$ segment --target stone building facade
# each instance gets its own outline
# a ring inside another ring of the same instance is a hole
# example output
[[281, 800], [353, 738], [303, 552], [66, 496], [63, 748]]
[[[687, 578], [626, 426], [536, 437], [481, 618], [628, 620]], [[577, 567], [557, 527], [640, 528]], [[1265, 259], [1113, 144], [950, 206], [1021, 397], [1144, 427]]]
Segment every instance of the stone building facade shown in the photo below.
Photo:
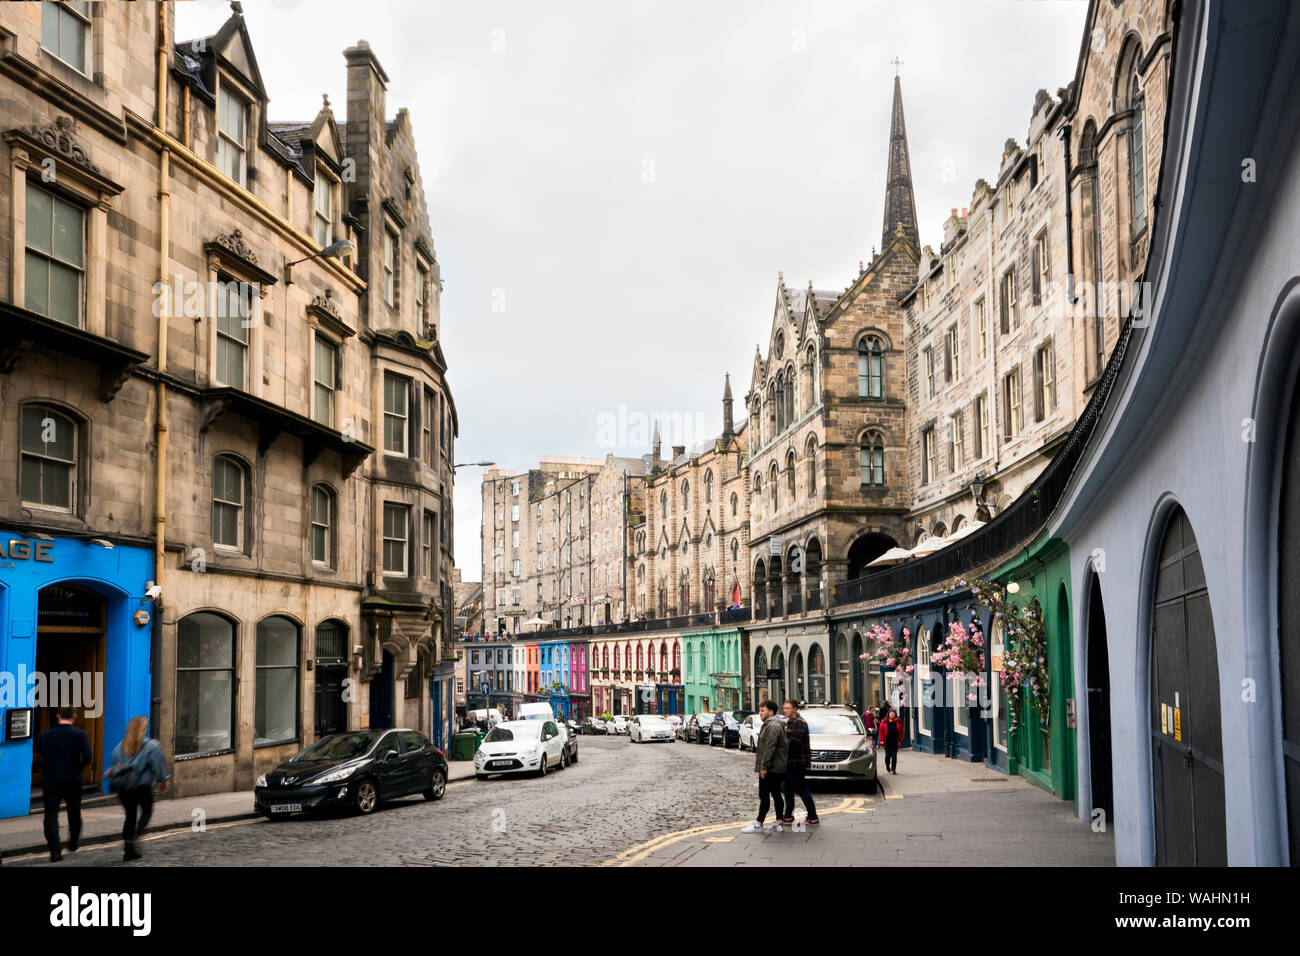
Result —
[[[442, 664], [451, 600], [451, 443], [458, 426], [437, 338], [438, 277], [408, 118], [383, 123], [385, 75], [365, 45], [348, 52], [349, 118], [340, 124], [327, 103], [310, 122], [273, 122], [248, 27], [239, 8], [210, 36], [177, 41], [171, 4], [12, 4], [1, 11], [7, 137], [6, 307], [22, 315], [18, 350], [6, 346], [4, 389], [12, 390], [3, 448], [25, 448], [31, 487], [0, 496], [8, 526], [26, 533], [98, 538], [105, 552], [147, 549], [149, 578], [128, 587], [88, 571], [38, 599], [87, 619], [137, 593], [131, 620], [149, 639], [144, 661], [106, 667], [110, 694], [149, 716], [175, 773], [177, 795], [250, 788], [258, 775], [325, 731], [406, 724], [443, 741], [451, 716], [451, 666]], [[382, 377], [399, 369], [409, 385], [404, 454], [383, 441], [389, 414]], [[409, 508], [404, 538], [384, 533], [389, 502]], [[119, 714], [96, 730], [97, 748], [110, 750], [124, 729]], [[87, 624], [87, 646], [123, 647], [121, 634]], [[390, 254], [374, 241], [380, 209], [392, 217]], [[404, 577], [383, 563], [404, 551]], [[382, 262], [396, 264], [391, 285], [383, 282]], [[43, 437], [27, 433], [42, 421], [53, 424]]]

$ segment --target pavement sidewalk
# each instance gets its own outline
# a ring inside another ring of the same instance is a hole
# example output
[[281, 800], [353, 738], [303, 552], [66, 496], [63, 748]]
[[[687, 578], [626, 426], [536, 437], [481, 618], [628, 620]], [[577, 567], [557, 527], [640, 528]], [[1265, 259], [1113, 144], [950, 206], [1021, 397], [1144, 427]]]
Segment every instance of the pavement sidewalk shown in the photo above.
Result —
[[[815, 827], [786, 827], [783, 833], [745, 834], [738, 832], [745, 820], [699, 827], [658, 838], [608, 861], [606, 865], [687, 866], [982, 866], [1016, 865], [1115, 866], [1114, 833], [1096, 833], [1076, 816], [1072, 803], [1058, 799], [1018, 776], [1009, 776], [982, 765], [906, 750], [899, 757], [899, 773], [881, 775], [884, 794], [851, 794], [840, 788], [812, 786], [821, 823]], [[801, 805], [796, 813], [797, 823], [803, 819]]]
[[[255, 818], [253, 790], [173, 797], [169, 794], [156, 800], [148, 833], [194, 826], [201, 819], [205, 825]], [[83, 797], [81, 846], [99, 845], [120, 841], [124, 817], [122, 806], [116, 796], [110, 793]], [[43, 809], [38, 805], [28, 816], [0, 819], [0, 858], [46, 852]], [[449, 761], [449, 784], [473, 778], [474, 770], [472, 761]], [[60, 808], [60, 832], [64, 847], [64, 861], [75, 861], [75, 855], [67, 852], [68, 830], [66, 808]]]

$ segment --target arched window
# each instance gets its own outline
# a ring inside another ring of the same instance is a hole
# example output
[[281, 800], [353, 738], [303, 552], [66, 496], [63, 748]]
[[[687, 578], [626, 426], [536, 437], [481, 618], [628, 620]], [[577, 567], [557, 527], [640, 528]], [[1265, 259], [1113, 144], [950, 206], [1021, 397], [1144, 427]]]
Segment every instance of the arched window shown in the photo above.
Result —
[[777, 375], [775, 383], [774, 397], [776, 406], [775, 411], [775, 428], [774, 435], [783, 431], [788, 423], [785, 413], [786, 406], [785, 397], [785, 379], [784, 370]]
[[701, 611], [710, 612], [714, 609], [715, 603], [715, 580], [714, 573], [711, 567], [704, 570], [703, 584], [704, 599]]
[[258, 623], [256, 633], [256, 672], [254, 745], [259, 745], [298, 738], [298, 705], [300, 629], [296, 622], [283, 616], [272, 616]]
[[64, 511], [75, 511], [77, 502], [77, 470], [78, 438], [77, 425], [74, 420], [50, 407], [42, 405], [25, 405], [22, 410], [21, 435], [21, 497], [23, 504]]
[[752, 502], [753, 518], [756, 520], [761, 517], [762, 491], [762, 474], [755, 473], [753, 481], [753, 493]]
[[786, 426], [794, 425], [795, 417], [795, 400], [796, 378], [794, 366], [791, 365], [787, 368], [786, 375], [785, 403], [786, 409]]
[[878, 432], [867, 432], [860, 447], [860, 458], [861, 484], [865, 486], [880, 487], [885, 483], [883, 463], [884, 459], [883, 438]]
[[234, 457], [222, 455], [214, 460], [213, 483], [212, 538], [215, 546], [244, 551], [244, 505], [246, 498], [246, 472], [242, 464]]
[[859, 396], [878, 399], [883, 397], [883, 349], [880, 338], [869, 336], [860, 341], [858, 347], [858, 362]]
[[734, 493], [730, 496], [731, 513], [733, 517], [738, 516], [738, 496]]
[[177, 626], [176, 755], [188, 755], [229, 750], [233, 742], [234, 698], [234, 667], [236, 640], [235, 625], [225, 617], [211, 612], [197, 612], [180, 619]]
[[773, 515], [778, 511], [778, 469], [777, 465], [774, 461], [770, 466], [769, 485], [770, 504]]
[[810, 344], [806, 352], [806, 359], [803, 368], [803, 394], [804, 410], [810, 409], [818, 403], [818, 396], [816, 386], [816, 367], [814, 347]]
[[666, 521], [668, 517], [668, 507], [666, 490], [661, 491], [661, 512], [660, 514], [661, 520]]
[[643, 671], [644, 669], [643, 647], [638, 643], [636, 651], [636, 671]]
[[817, 485], [816, 442], [815, 438], [809, 441], [806, 451], [807, 465], [807, 475], [808, 497], [816, 495]]
[[739, 544], [737, 539], [733, 539], [731, 551], [732, 551], [732, 559], [733, 563], [738, 563], [738, 556]]
[[1129, 90], [1130, 105], [1133, 111], [1131, 124], [1130, 147], [1131, 192], [1133, 207], [1133, 232], [1135, 236], [1143, 231], [1146, 225], [1146, 213], [1145, 184], [1146, 176], [1144, 130], [1144, 100], [1139, 75], [1135, 70], [1130, 79]]
[[683, 480], [681, 487], [681, 492], [684, 512], [689, 512], [690, 508], [690, 502], [689, 481]]
[[603, 646], [601, 656], [602, 662], [602, 666], [604, 669], [608, 669], [610, 665], [609, 650], [609, 645], [607, 644]]
[[620, 644], [614, 644], [614, 670], [620, 670]]
[[713, 475], [711, 469], [706, 472], [704, 483], [705, 490], [704, 495], [704, 503], [707, 505], [712, 503], [713, 495]]
[[787, 497], [792, 504], [796, 498], [796, 483], [795, 472], [796, 462], [794, 453], [792, 451], [787, 454], [786, 468]]
[[311, 546], [313, 563], [328, 566], [333, 566], [334, 522], [336, 510], [334, 493], [327, 485], [317, 484], [312, 487], [311, 498]]
[[667, 644], [664, 642], [661, 644], [659, 658], [659, 670], [662, 672], [667, 672], [669, 668]]
[[680, 641], [675, 641], [673, 647], [673, 668], [680, 672], [681, 664], [681, 650]]

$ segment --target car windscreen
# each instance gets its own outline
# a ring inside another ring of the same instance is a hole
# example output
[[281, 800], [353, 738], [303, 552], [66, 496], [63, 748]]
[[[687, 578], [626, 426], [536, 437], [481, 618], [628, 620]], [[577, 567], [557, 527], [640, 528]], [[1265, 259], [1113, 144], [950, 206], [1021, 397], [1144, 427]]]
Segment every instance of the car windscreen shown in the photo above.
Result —
[[516, 740], [536, 740], [540, 737], [541, 722], [507, 728], [500, 725], [493, 728], [485, 738], [485, 743], [492, 743]]
[[820, 713], [813, 711], [804, 711], [800, 714], [808, 725], [810, 734], [836, 735], [865, 735], [865, 728], [860, 717], [855, 714], [827, 713]]
[[292, 759], [296, 762], [307, 762], [349, 759], [362, 756], [372, 747], [378, 735], [374, 733], [354, 733], [327, 736], [315, 742]]
[[662, 717], [651, 715], [641, 716], [639, 721], [642, 726], [662, 726], [667, 724], [667, 721]]

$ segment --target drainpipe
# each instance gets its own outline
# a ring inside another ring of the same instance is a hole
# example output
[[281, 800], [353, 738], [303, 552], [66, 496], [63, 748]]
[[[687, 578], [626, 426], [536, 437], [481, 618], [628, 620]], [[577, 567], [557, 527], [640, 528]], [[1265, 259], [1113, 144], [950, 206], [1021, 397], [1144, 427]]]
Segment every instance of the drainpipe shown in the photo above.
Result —
[[[160, 286], [157, 363], [159, 375], [156, 385], [155, 449], [156, 453], [154, 539], [155, 585], [165, 588], [165, 530], [167, 437], [166, 388], [163, 378], [167, 364], [167, 336], [169, 312], [168, 277], [169, 249], [169, 201], [170, 149], [164, 146], [159, 153], [159, 260], [158, 275]], [[160, 737], [159, 719], [162, 698], [160, 685], [162, 626], [160, 617], [166, 597], [166, 591], [155, 601], [150, 653], [151, 685], [150, 725]], [[167, 5], [160, 3], [157, 8], [157, 44], [156, 129], [165, 131], [167, 111]]]
[[992, 205], [988, 205], [985, 211], [986, 230], [987, 284], [986, 301], [988, 305], [986, 311], [989, 332], [990, 368], [988, 409], [990, 420], [990, 439], [993, 445], [993, 465], [990, 477], [997, 475], [1000, 465], [1000, 442], [998, 432], [997, 371], [996, 362], [998, 351], [993, 344], [993, 326], [999, 311], [995, 314], [995, 301], [993, 293], [996, 286], [994, 279], [995, 262], [993, 256], [993, 243], [994, 217]]

